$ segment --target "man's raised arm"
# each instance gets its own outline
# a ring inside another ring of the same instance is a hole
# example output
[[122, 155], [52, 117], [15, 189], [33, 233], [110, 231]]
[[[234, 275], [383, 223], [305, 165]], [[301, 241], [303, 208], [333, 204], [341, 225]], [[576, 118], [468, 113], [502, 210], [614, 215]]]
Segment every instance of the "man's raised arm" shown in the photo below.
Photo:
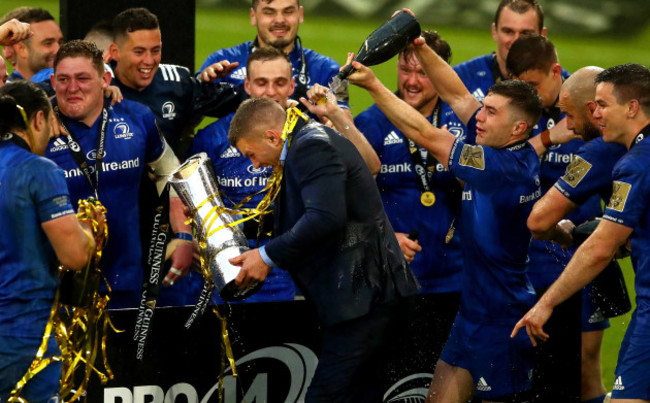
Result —
[[447, 167], [449, 157], [455, 138], [451, 133], [432, 126], [430, 122], [416, 110], [400, 99], [383, 85], [370, 69], [357, 62], [353, 62], [353, 67], [357, 70], [349, 78], [350, 82], [367, 90], [377, 105], [386, 116], [403, 134], [431, 152], [437, 160]]
[[414, 40], [413, 44], [416, 55], [423, 69], [429, 78], [440, 98], [450, 106], [462, 122], [466, 125], [469, 120], [481, 105], [471, 94], [452, 67], [432, 49], [426, 45], [425, 39], [421, 37]]

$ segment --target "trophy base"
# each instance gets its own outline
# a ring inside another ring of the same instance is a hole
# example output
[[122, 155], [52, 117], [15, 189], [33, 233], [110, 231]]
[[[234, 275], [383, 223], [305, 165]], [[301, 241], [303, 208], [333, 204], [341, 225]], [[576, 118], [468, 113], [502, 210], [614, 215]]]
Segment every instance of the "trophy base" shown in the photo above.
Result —
[[258, 282], [244, 289], [238, 289], [234, 281], [234, 280], [226, 284], [219, 292], [221, 298], [225, 301], [239, 301], [247, 298], [256, 293], [260, 289], [264, 282]]

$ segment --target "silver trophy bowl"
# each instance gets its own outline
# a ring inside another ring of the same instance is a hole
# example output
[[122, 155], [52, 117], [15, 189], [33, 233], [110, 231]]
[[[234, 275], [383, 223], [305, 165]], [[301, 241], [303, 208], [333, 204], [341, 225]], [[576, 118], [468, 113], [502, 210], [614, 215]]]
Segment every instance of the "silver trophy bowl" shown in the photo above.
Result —
[[[240, 291], [236, 286], [234, 280], [240, 271], [240, 267], [230, 264], [229, 259], [236, 257], [249, 249], [247, 240], [242, 231], [236, 226], [228, 226], [221, 229], [208, 236], [212, 230], [234, 222], [233, 217], [228, 213], [217, 214], [215, 207], [225, 207], [219, 195], [212, 164], [206, 153], [199, 153], [189, 158], [179, 167], [169, 175], [169, 181], [185, 205], [192, 211], [196, 211], [193, 218], [196, 224], [196, 233], [198, 238], [206, 240], [205, 258], [209, 264], [209, 271], [216, 289], [224, 301], [232, 301], [244, 299], [254, 294], [261, 287], [262, 281]], [[210, 227], [203, 227], [206, 221]]]

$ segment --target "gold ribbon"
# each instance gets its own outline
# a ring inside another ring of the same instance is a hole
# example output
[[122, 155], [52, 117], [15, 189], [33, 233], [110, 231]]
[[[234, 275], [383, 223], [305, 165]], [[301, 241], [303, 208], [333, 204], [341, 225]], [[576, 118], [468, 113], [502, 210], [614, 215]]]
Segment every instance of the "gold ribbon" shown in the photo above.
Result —
[[[10, 393], [9, 402], [26, 402], [20, 395], [27, 382], [51, 363], [57, 361], [62, 361], [62, 375], [60, 383], [60, 394], [63, 402], [72, 402], [84, 395], [92, 372], [97, 374], [103, 384], [114, 377], [107, 360], [106, 349], [106, 341], [109, 325], [114, 332], [119, 332], [111, 322], [106, 309], [109, 300], [110, 288], [107, 283], [108, 295], [100, 295], [98, 288], [90, 291], [91, 298], [87, 301], [85, 306], [76, 306], [64, 304], [60, 300], [60, 287], [56, 292], [54, 302], [41, 344], [31, 365], [27, 372]], [[106, 210], [98, 200], [80, 200], [77, 216], [79, 220], [88, 223], [92, 228], [94, 239], [99, 240], [83, 273], [83, 287], [86, 287], [91, 276], [101, 276], [99, 265], [103, 247], [108, 237], [108, 229], [104, 224], [101, 236], [99, 225], [92, 217], [91, 208], [106, 214]], [[55, 337], [62, 353], [58, 356], [43, 358], [51, 334]], [[101, 354], [105, 373], [94, 366], [98, 354]], [[65, 267], [59, 266], [59, 276], [68, 271]], [[79, 370], [83, 370], [83, 375], [78, 375], [75, 386], [75, 376]], [[99, 329], [100, 323], [102, 327], [101, 333]]]

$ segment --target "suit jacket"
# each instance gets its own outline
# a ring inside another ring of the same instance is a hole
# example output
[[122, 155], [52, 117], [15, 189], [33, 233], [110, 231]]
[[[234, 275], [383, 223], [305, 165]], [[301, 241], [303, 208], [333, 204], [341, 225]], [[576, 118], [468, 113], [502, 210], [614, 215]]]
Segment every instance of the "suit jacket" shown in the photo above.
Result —
[[264, 247], [268, 255], [278, 266], [288, 270], [307, 298], [312, 300], [325, 326], [366, 315], [376, 305], [403, 296], [415, 294], [419, 286], [404, 257], [387, 217], [374, 179], [354, 145], [339, 133], [318, 123], [310, 122], [295, 134], [286, 156], [280, 194], [275, 205], [275, 237]]

